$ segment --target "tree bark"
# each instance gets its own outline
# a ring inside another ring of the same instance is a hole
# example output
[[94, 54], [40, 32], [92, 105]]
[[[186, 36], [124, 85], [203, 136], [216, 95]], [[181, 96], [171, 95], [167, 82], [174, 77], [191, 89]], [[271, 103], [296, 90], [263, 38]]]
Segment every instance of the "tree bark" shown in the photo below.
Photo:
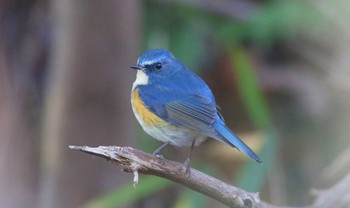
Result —
[[[80, 144], [85, 143], [93, 145], [98, 143], [109, 144], [132, 144], [132, 118], [130, 103], [130, 90], [134, 72], [127, 67], [133, 62], [137, 52], [139, 2], [135, 0], [113, 1], [79, 1], [62, 0], [53, 2], [55, 24], [54, 38], [55, 36], [52, 68], [52, 72], [49, 77], [49, 88], [45, 105], [45, 115], [43, 121], [43, 150], [41, 195], [39, 207], [77, 207], [97, 193], [123, 183], [123, 175], [119, 174], [116, 178], [111, 167], [96, 163], [90, 163], [85, 159], [67, 152], [66, 145], [72, 143]], [[112, 182], [108, 179], [113, 176], [117, 179]], [[74, 168], [79, 163], [80, 169]], [[73, 182], [76, 186], [70, 186]]]
[[38, 147], [40, 131], [39, 123], [40, 117], [40, 101], [36, 77], [37, 72], [46, 70], [44, 58], [46, 54], [47, 45], [42, 37], [45, 33], [43, 29], [46, 25], [46, 21], [47, 16], [45, 4], [40, 0], [32, 0], [23, 2], [22, 0], [0, 1], [0, 110], [0, 197], [1, 207], [35, 207], [38, 191], [38, 164], [39, 158], [38, 151]]

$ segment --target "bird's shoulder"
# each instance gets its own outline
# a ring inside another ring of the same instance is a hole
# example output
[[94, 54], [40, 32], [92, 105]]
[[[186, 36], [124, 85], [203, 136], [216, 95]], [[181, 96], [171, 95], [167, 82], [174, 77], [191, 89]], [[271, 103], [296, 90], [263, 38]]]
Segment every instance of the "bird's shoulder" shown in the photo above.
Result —
[[182, 70], [165, 79], [149, 85], [138, 86], [140, 96], [145, 103], [146, 104], [164, 104], [171, 101], [175, 100], [192, 101], [197, 101], [204, 104], [216, 106], [215, 99], [212, 92], [208, 86], [199, 76], [192, 72], [188, 70]]

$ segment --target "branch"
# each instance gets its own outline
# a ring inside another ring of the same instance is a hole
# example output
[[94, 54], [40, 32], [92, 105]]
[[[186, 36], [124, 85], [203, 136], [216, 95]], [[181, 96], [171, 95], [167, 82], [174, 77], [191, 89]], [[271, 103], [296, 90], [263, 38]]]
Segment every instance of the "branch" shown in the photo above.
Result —
[[[86, 146], [69, 146], [69, 148], [104, 158], [122, 167], [124, 171], [134, 173], [134, 183], [138, 183], [138, 173], [157, 176], [168, 179], [181, 184], [191, 189], [204, 194], [230, 207], [237, 208], [283, 208], [281, 207], [272, 205], [268, 203], [261, 201], [258, 193], [252, 193], [226, 183], [192, 168], [190, 170], [190, 174], [186, 173], [186, 168], [183, 164], [176, 162], [160, 158], [155, 156], [130, 147], [108, 146], [102, 146], [94, 148]], [[311, 206], [307, 206], [308, 208], [325, 207], [332, 207], [338, 203], [346, 204], [349, 199], [349, 195], [343, 193], [350, 193], [350, 174], [341, 181], [329, 189], [322, 191], [314, 191], [316, 194], [316, 200]], [[326, 204], [329, 206], [321, 206]]]
[[136, 184], [138, 180], [136, 176], [140, 173], [159, 176], [181, 184], [187, 187], [211, 197], [231, 207], [261, 207], [258, 193], [251, 193], [225, 183], [219, 180], [192, 168], [190, 170], [190, 174], [186, 173], [186, 167], [182, 164], [177, 162], [166, 160], [130, 147], [106, 146], [102, 146], [95, 148], [84, 146], [83, 147], [77, 146], [70, 146], [71, 149], [77, 150], [105, 158], [119, 165], [127, 172], [133, 172], [135, 176], [134, 181]]

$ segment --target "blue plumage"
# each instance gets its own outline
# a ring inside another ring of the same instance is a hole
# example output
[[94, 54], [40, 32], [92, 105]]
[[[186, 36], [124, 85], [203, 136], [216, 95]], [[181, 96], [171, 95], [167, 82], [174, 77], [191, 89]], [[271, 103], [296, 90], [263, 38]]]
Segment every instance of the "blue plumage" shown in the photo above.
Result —
[[237, 148], [244, 153], [257, 162], [261, 162], [260, 158], [241, 140], [227, 127], [218, 112], [216, 103], [212, 92], [204, 81], [176, 59], [169, 51], [162, 49], [152, 49], [144, 52], [139, 58], [136, 65], [131, 67], [138, 70], [136, 79], [132, 91], [138, 90], [138, 94], [144, 105], [149, 111], [159, 117], [162, 122], [152, 123], [145, 123], [144, 115], [139, 113], [133, 105], [134, 112], [140, 123], [148, 134], [164, 142], [179, 146], [187, 146], [200, 143], [206, 137], [210, 137], [229, 145]]
[[248, 147], [245, 143], [228, 128], [220, 119], [217, 119], [213, 124], [214, 129], [221, 135], [221, 138], [217, 140], [219, 140], [231, 146], [235, 147], [244, 153], [257, 162], [262, 163], [261, 159]]

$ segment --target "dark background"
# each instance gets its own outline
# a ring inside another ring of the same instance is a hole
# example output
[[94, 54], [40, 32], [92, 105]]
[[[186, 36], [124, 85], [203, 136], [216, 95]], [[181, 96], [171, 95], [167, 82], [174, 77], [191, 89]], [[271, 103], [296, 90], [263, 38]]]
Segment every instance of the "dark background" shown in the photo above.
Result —
[[[349, 170], [350, 150], [349, 143], [350, 123], [350, 48], [349, 3], [345, 1], [251, 0], [203, 0], [199, 1], [183, 0], [103, 0], [61, 0], [57, 1], [37, 0], [3, 0], [0, 5], [0, 207], [138, 207], [143, 208], [166, 207], [224, 207], [221, 204], [181, 186], [155, 177], [141, 176], [139, 184], [133, 189], [131, 174], [124, 173], [110, 163], [68, 149], [68, 145], [107, 145], [132, 146], [151, 153], [160, 143], [147, 136], [136, 122], [130, 106], [130, 91], [136, 72], [128, 68], [143, 50], [150, 48], [166, 48], [205, 80], [212, 89], [228, 125], [262, 157], [264, 165], [258, 165], [236, 150], [210, 140], [195, 150], [191, 165], [226, 182], [254, 192], [260, 192], [263, 200], [279, 205], [304, 205], [312, 203], [312, 188], [325, 189], [334, 184]], [[189, 150], [169, 147], [162, 152], [166, 158], [182, 162]]]

